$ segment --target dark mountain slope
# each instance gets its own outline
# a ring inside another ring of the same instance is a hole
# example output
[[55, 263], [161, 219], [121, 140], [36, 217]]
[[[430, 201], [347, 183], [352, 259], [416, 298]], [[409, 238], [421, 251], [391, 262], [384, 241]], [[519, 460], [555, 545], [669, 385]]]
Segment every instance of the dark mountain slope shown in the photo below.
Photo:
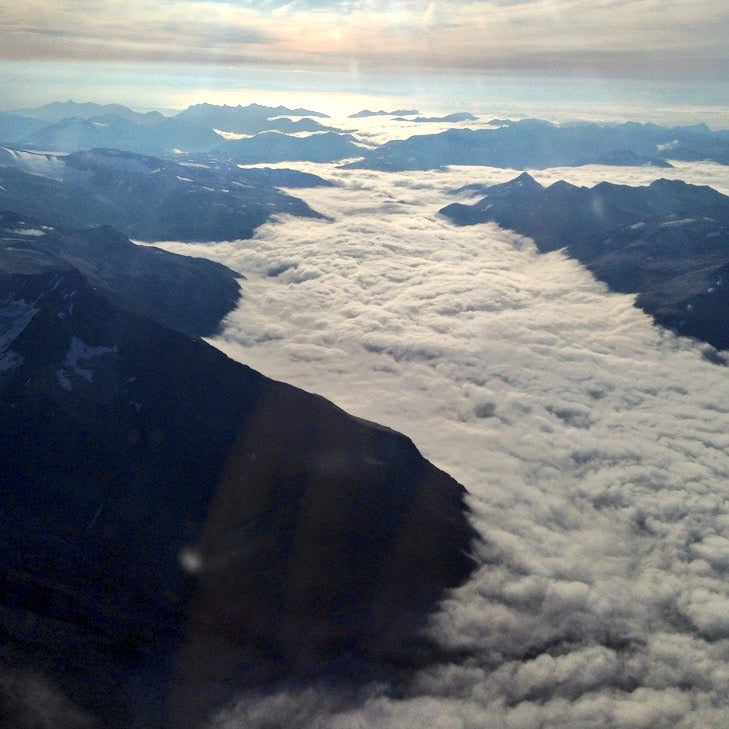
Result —
[[[418, 631], [444, 590], [462, 582], [473, 567], [468, 554], [474, 534], [467, 521], [463, 487], [425, 461], [405, 436], [352, 417], [321, 398], [271, 380], [231, 360], [214, 348], [123, 310], [97, 295], [74, 268], [32, 267], [31, 258], [7, 256], [0, 272], [0, 499], [5, 524], [0, 537], [0, 637], [5, 675], [41, 676], [106, 727], [195, 727], [239, 689], [281, 680], [366, 680], [424, 654]], [[63, 727], [61, 716], [44, 720]], [[33, 696], [23, 695], [32, 710]]]
[[9, 155], [5, 166], [0, 165], [0, 210], [12, 210], [24, 216], [42, 220], [48, 224], [71, 227], [110, 225], [128, 236], [145, 240], [176, 240], [189, 241], [232, 240], [251, 237], [256, 227], [267, 221], [273, 214], [282, 212], [308, 217], [322, 217], [299, 199], [285, 194], [273, 186], [281, 179], [274, 174], [250, 173], [232, 164], [181, 160], [179, 163], [112, 149], [96, 149], [64, 156], [54, 156], [56, 170], [51, 177], [30, 173]]
[[0, 213], [0, 260], [11, 261], [23, 270], [72, 266], [82, 273], [87, 283], [110, 300], [129, 310], [149, 317], [164, 325], [194, 336], [208, 336], [216, 333], [222, 318], [236, 306], [240, 296], [239, 275], [225, 266], [208, 260], [169, 253], [158, 248], [135, 245], [124, 236], [108, 226], [86, 230], [56, 228], [32, 222], [13, 213]]
[[451, 204], [440, 212], [457, 224], [465, 225], [491, 221], [534, 239], [542, 252], [564, 248], [616, 291], [638, 294], [636, 303], [658, 322], [681, 334], [696, 337], [720, 349], [729, 347], [729, 198], [708, 187], [691, 185], [680, 181], [658, 180], [646, 187], [632, 187], [602, 182], [589, 190], [559, 181], [545, 189], [525, 173], [510, 182], [491, 187], [485, 198], [473, 205]]

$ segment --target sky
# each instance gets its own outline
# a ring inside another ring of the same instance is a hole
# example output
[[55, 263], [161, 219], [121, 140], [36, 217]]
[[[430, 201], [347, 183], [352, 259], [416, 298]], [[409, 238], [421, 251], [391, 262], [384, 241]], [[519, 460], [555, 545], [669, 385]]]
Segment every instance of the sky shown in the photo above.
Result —
[[4, 108], [42, 103], [73, 94], [74, 100], [117, 101], [138, 108], [181, 108], [192, 102], [246, 103], [274, 93], [329, 94], [332, 105], [344, 94], [357, 95], [363, 100], [387, 95], [394, 100], [440, 98], [444, 103], [470, 106], [491, 96], [563, 96], [615, 103], [616, 93], [637, 101], [666, 104], [685, 103], [712, 106], [725, 104], [729, 87], [729, 10], [722, 0], [468, 0], [237, 0], [129, 0], [121, 13], [119, 2], [76, 0], [31, 0], [23, 3], [5, 3], [0, 9], [0, 81], [4, 84]]
[[[476, 554], [482, 568], [443, 604], [430, 633], [462, 659], [418, 671], [406, 688], [395, 693], [375, 684], [345, 697], [326, 686], [280, 687], [268, 694], [243, 695], [211, 724], [211, 729], [261, 728], [274, 725], [303, 729], [400, 729], [422, 725], [439, 729], [699, 729], [729, 725], [729, 435], [727, 370], [705, 360], [704, 346], [657, 328], [628, 295], [614, 293], [561, 251], [540, 255], [531, 241], [491, 224], [455, 227], [437, 211], [458, 197], [449, 192], [470, 183], [497, 183], [516, 177], [517, 171], [482, 167], [453, 167], [439, 171], [392, 173], [301, 163], [296, 166], [334, 181], [335, 187], [291, 191], [328, 217], [320, 221], [283, 216], [262, 226], [251, 240], [198, 244], [166, 243], [168, 250], [214, 258], [245, 274], [241, 302], [213, 344], [265, 374], [322, 394], [354, 414], [406, 432], [426, 457], [467, 486], [483, 545]], [[729, 191], [726, 165], [677, 162], [674, 168], [584, 166], [531, 172], [544, 185], [561, 178], [587, 187], [604, 180], [638, 186], [668, 176]]]

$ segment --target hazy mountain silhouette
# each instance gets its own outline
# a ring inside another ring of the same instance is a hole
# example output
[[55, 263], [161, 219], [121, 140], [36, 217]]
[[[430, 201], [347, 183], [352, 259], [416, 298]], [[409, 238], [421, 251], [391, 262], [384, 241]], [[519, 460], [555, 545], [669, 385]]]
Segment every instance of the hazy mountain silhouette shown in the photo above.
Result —
[[88, 118], [67, 118], [25, 136], [21, 141], [23, 145], [37, 149], [56, 152], [71, 152], [96, 148], [111, 148], [144, 154], [161, 155], [173, 155], [182, 152], [192, 152], [210, 150], [220, 143], [222, 138], [209, 127], [182, 119], [160, 117], [151, 123], [131, 120], [118, 115], [108, 114], [103, 116]]
[[[212, 128], [234, 133], [256, 134], [260, 132], [273, 130], [285, 133], [322, 131], [330, 129], [310, 117], [326, 118], [326, 114], [301, 108], [291, 109], [282, 106], [271, 107], [254, 104], [243, 106], [214, 105], [203, 103], [194, 105], [176, 115], [177, 119], [189, 121]], [[293, 116], [308, 118], [294, 120], [287, 118]]]
[[254, 164], [264, 162], [276, 162], [297, 160], [319, 162], [329, 162], [349, 158], [362, 156], [366, 149], [356, 144], [352, 135], [329, 132], [303, 137], [296, 137], [274, 132], [265, 132], [249, 138], [225, 141], [216, 148], [216, 153], [231, 161], [246, 164]]
[[478, 117], [468, 112], [456, 112], [444, 116], [428, 117], [419, 116], [409, 121], [412, 121], [420, 123], [443, 123], [469, 121], [476, 121]]
[[86, 119], [108, 115], [112, 115], [133, 121], [148, 123], [155, 123], [162, 119], [163, 115], [156, 111], [152, 111], [143, 113], [134, 111], [123, 105], [117, 104], [101, 104], [90, 102], [80, 103], [69, 100], [65, 102], [56, 101], [45, 105], [18, 110], [16, 113], [53, 123], [72, 118], [81, 118]]
[[546, 121], [532, 120], [517, 121], [494, 120], [490, 123], [498, 128], [478, 129], [452, 129], [438, 134], [413, 136], [405, 140], [394, 140], [364, 154], [364, 159], [351, 163], [348, 167], [386, 170], [433, 169], [448, 165], [481, 165], [521, 169], [592, 164], [647, 164], [665, 166], [668, 160], [712, 160], [729, 165], [729, 135], [723, 132], [713, 132], [703, 125], [669, 128], [651, 124], [628, 123], [612, 125], [583, 123], [559, 126]]
[[364, 118], [378, 116], [409, 116], [419, 114], [418, 110], [412, 109], [400, 109], [389, 111], [382, 110], [374, 111], [365, 109], [351, 115], [347, 118]]
[[5, 112], [0, 112], [0, 143], [9, 144], [20, 140], [46, 126], [45, 122], [31, 117]]

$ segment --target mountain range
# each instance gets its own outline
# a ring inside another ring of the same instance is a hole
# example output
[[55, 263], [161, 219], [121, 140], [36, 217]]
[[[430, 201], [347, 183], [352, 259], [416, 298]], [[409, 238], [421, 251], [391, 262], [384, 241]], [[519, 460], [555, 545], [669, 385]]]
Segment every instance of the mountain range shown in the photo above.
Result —
[[216, 148], [216, 153], [228, 160], [242, 164], [254, 164], [266, 162], [294, 161], [330, 162], [349, 158], [360, 157], [366, 149], [357, 143], [352, 135], [329, 132], [302, 137], [291, 136], [275, 132], [265, 132], [249, 138], [225, 141]]
[[389, 111], [383, 110], [373, 111], [368, 109], [364, 109], [360, 111], [350, 115], [349, 118], [364, 118], [380, 116], [404, 116], [417, 115], [419, 112], [413, 109], [400, 109]]
[[233, 164], [206, 158], [205, 162], [193, 159], [173, 161], [111, 149], [98, 149], [64, 155], [43, 154], [0, 148], [0, 208], [53, 225], [77, 228], [110, 225], [130, 237], [146, 240], [232, 240], [250, 237], [256, 228], [277, 213], [314, 217], [322, 217], [301, 200], [281, 192], [276, 185], [293, 183], [299, 186], [330, 184], [315, 176], [283, 170], [244, 170]]
[[546, 252], [563, 248], [616, 291], [638, 294], [636, 304], [661, 324], [681, 334], [698, 338], [718, 349], [729, 349], [729, 198], [708, 187], [661, 179], [641, 188], [603, 182], [591, 188], [577, 187], [561, 180], [545, 188], [525, 172], [512, 181], [486, 188], [486, 197], [471, 205], [457, 203], [446, 206], [440, 212], [456, 224], [469, 225], [491, 221], [534, 239], [539, 251]]
[[614, 125], [590, 123], [559, 125], [547, 121], [531, 119], [515, 121], [494, 119], [483, 129], [451, 129], [438, 134], [414, 136], [404, 140], [392, 140], [364, 154], [362, 160], [349, 163], [347, 167], [390, 171], [434, 169], [448, 165], [481, 165], [525, 170], [552, 167], [592, 164], [668, 166], [670, 160], [713, 160], [722, 164], [729, 164], [729, 132], [713, 132], [704, 125], [670, 128], [658, 125], [630, 122]]
[[[670, 166], [670, 160], [710, 160], [729, 165], [729, 131], [713, 131], [703, 124], [673, 127], [639, 123], [601, 124], [586, 122], [559, 124], [537, 119], [490, 119], [482, 129], [449, 129], [444, 132], [389, 141], [375, 148], [362, 147], [352, 135], [317, 121], [326, 115], [304, 108], [198, 104], [167, 118], [156, 112], [139, 113], [122, 106], [55, 102], [46, 106], [0, 114], [0, 144], [46, 152], [71, 152], [104, 147], [170, 158], [185, 153], [213, 153], [217, 158], [247, 164], [288, 160], [331, 161], [360, 157], [347, 167], [384, 170], [425, 170], [451, 165], [483, 165], [526, 170], [590, 164]], [[416, 116], [406, 121], [447, 123], [478, 122], [477, 116], [464, 112], [437, 117]], [[417, 110], [362, 111], [349, 118], [417, 115]]]
[[151, 155], [173, 156], [185, 152], [190, 153], [215, 150], [225, 139], [227, 134], [255, 135], [264, 132], [276, 131], [287, 134], [333, 131], [314, 119], [326, 116], [313, 110], [263, 106], [255, 104], [234, 107], [197, 104], [173, 116], [164, 116], [158, 112], [139, 113], [118, 104], [104, 105], [67, 101], [0, 114], [0, 144], [17, 145], [23, 148], [59, 153], [86, 150], [103, 147]]

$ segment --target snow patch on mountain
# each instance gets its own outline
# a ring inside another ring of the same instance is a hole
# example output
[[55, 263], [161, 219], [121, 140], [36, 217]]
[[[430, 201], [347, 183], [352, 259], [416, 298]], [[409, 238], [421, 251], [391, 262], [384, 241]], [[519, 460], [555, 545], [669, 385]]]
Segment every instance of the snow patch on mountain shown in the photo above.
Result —
[[[117, 347], [93, 346], [87, 344], [80, 337], [72, 336], [70, 346], [63, 363], [65, 367], [69, 368], [78, 376], [87, 382], [92, 383], [94, 372], [92, 364], [93, 360], [103, 355], [118, 352]], [[62, 380], [59, 375], [59, 382]]]

